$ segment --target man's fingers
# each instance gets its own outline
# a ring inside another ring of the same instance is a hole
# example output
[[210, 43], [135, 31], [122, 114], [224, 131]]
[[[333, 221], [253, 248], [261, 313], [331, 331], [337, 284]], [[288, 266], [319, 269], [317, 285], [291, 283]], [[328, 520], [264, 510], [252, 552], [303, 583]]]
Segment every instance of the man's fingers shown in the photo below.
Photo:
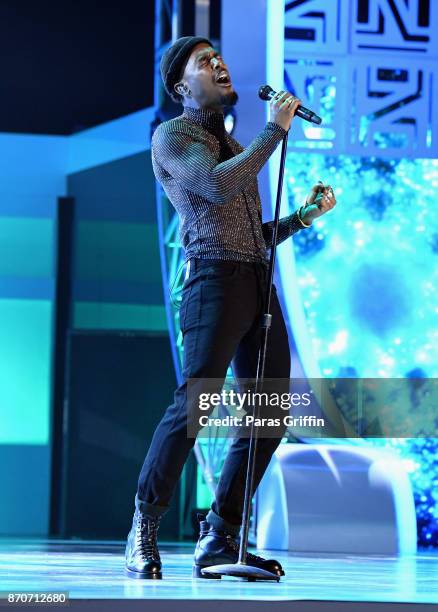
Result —
[[307, 198], [306, 203], [311, 204], [315, 203], [315, 204], [319, 205], [322, 200], [322, 192], [318, 193], [314, 191], [311, 191]]
[[295, 116], [296, 110], [297, 112], [298, 107], [302, 105], [301, 100], [297, 99], [293, 104], [291, 108], [291, 110]]
[[291, 104], [292, 98], [289, 96], [287, 96], [287, 97], [283, 99], [282, 97], [282, 103], [278, 106], [282, 109], [287, 107]]
[[284, 97], [288, 95], [287, 92], [283, 91], [279, 91], [272, 97], [270, 102], [271, 106], [278, 107], [280, 107], [280, 102]]
[[330, 185], [326, 185], [328, 186], [324, 187], [323, 192], [324, 197], [331, 199], [333, 199], [335, 198], [333, 190], [331, 186]]
[[296, 110], [301, 103], [301, 101], [289, 92], [280, 91], [278, 95], [272, 98], [270, 106], [270, 115], [271, 121], [273, 121], [287, 131], [290, 127], [292, 119], [295, 114]]
[[316, 199], [320, 200], [320, 196], [322, 197], [324, 186], [323, 182], [319, 181], [318, 183], [313, 185], [309, 194], [306, 200], [307, 203], [314, 203]]
[[288, 92], [284, 91], [280, 91], [273, 97], [271, 101], [274, 102], [277, 106], [281, 106], [280, 102], [284, 102], [285, 98], [289, 97], [290, 95]]
[[295, 96], [289, 92], [283, 90], [276, 93], [271, 100], [271, 103], [274, 103], [278, 108], [282, 108], [289, 107], [295, 111], [298, 106], [302, 104], [301, 100], [300, 100]]
[[336, 204], [336, 199], [331, 185], [326, 185], [320, 180], [317, 184], [313, 185], [313, 186], [306, 200], [306, 204], [312, 204], [316, 205], [322, 214], [332, 209]]
[[296, 109], [301, 105], [301, 101], [297, 98], [293, 96], [289, 95], [288, 95], [285, 100], [281, 103], [280, 108], [286, 108], [290, 111], [294, 113], [295, 113]]
[[312, 189], [315, 193], [319, 193], [322, 192], [325, 188], [324, 184], [322, 181], [318, 181], [318, 183], [313, 186]]
[[322, 197], [322, 205], [324, 209], [329, 210], [334, 207], [336, 203], [336, 199], [333, 192], [332, 188], [329, 185], [328, 187], [324, 192], [323, 196]]
[[294, 96], [291, 96], [291, 109], [295, 113], [296, 110], [302, 103], [300, 99]]

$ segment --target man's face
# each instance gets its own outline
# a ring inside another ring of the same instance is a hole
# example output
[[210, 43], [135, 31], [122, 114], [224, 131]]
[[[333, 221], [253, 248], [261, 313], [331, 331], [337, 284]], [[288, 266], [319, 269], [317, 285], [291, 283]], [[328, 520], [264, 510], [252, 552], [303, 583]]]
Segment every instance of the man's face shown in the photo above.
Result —
[[192, 99], [202, 108], [207, 108], [216, 109], [235, 104], [238, 98], [237, 94], [233, 88], [227, 67], [222, 58], [217, 51], [206, 43], [200, 43], [193, 48], [186, 65], [182, 78], [179, 80], [186, 84], [191, 92]]

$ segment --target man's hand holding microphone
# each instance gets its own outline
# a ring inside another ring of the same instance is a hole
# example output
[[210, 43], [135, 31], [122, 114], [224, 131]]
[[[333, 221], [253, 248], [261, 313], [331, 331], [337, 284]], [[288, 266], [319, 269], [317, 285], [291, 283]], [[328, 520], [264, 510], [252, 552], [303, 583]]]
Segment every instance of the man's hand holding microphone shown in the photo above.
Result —
[[269, 103], [270, 105], [270, 121], [275, 123], [287, 131], [289, 130], [291, 123], [297, 109], [302, 103], [300, 99], [285, 91], [279, 91], [271, 99]]

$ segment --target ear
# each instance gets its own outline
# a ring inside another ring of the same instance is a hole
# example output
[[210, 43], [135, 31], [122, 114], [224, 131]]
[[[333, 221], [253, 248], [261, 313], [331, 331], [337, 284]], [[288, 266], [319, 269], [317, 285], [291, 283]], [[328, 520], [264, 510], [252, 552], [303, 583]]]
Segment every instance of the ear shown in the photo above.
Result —
[[190, 97], [191, 93], [189, 89], [184, 83], [180, 81], [174, 85], [174, 89], [179, 95], [183, 97], [186, 96]]

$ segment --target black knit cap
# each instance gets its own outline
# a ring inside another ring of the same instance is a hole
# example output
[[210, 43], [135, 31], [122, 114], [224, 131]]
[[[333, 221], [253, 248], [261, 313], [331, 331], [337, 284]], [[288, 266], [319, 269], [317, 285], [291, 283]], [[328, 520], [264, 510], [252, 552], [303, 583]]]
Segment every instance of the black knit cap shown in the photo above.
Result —
[[205, 38], [196, 36], [185, 36], [176, 40], [171, 47], [169, 47], [163, 55], [160, 62], [160, 71], [164, 86], [167, 92], [174, 101], [179, 101], [178, 95], [174, 90], [174, 86], [180, 79], [191, 51], [197, 44], [204, 42], [212, 46], [212, 42]]

